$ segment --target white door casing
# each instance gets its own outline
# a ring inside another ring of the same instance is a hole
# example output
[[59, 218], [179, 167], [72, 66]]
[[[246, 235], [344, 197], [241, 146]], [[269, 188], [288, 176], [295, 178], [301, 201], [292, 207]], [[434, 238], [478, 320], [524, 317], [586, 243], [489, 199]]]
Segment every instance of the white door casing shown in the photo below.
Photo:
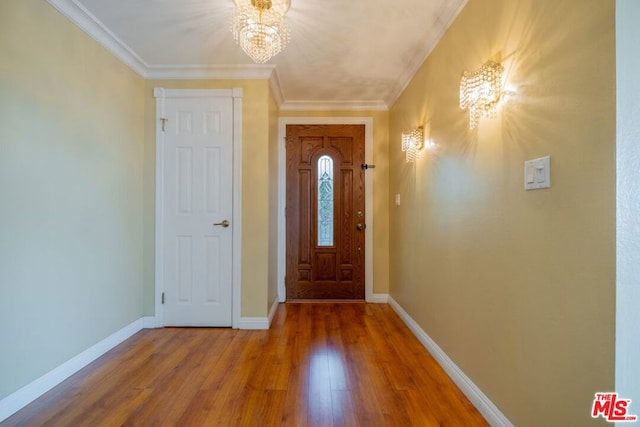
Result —
[[239, 253], [241, 225], [240, 221], [239, 170], [241, 117], [241, 90], [174, 90], [156, 89], [154, 93], [157, 107], [156, 170], [156, 319], [158, 326], [236, 326], [239, 313]]

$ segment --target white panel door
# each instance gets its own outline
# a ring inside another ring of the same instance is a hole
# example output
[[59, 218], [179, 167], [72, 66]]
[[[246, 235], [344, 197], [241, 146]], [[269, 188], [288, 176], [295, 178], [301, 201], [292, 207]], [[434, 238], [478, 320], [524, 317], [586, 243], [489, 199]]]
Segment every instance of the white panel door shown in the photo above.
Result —
[[163, 154], [164, 162], [164, 194], [163, 198], [164, 240], [163, 270], [164, 274], [164, 325], [169, 326], [232, 326], [232, 211], [233, 105], [231, 96], [210, 98], [180, 98], [164, 99], [165, 125]]

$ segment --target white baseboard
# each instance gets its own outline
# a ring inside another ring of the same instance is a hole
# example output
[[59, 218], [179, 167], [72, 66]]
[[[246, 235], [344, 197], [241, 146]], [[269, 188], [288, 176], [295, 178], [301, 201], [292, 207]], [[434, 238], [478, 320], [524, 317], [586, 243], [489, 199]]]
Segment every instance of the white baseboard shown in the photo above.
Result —
[[237, 329], [248, 330], [265, 330], [269, 329], [269, 321], [268, 317], [241, 317], [238, 322]]
[[388, 303], [389, 298], [389, 294], [372, 294], [371, 298], [367, 300], [367, 302], [372, 303]]
[[463, 372], [413, 319], [409, 315], [390, 295], [387, 302], [405, 323], [418, 339], [426, 348], [461, 390], [489, 423], [493, 427], [513, 427], [513, 425], [506, 417], [491, 401]]
[[0, 400], [0, 422], [6, 419], [89, 364], [136, 333], [143, 329], [147, 318], [140, 318], [116, 332], [59, 366], [30, 383], [8, 396]]
[[272, 303], [267, 317], [240, 317], [239, 321], [237, 325], [237, 329], [248, 330], [265, 330], [269, 329], [272, 321], [276, 313], [279, 306], [279, 301], [277, 297]]
[[276, 298], [272, 303], [271, 308], [268, 315], [268, 320], [269, 328], [277, 311], [279, 306], [279, 301], [277, 297]]
[[143, 324], [143, 328], [146, 329], [152, 329], [160, 327], [157, 322], [157, 320], [155, 316], [146, 316], [142, 318]]

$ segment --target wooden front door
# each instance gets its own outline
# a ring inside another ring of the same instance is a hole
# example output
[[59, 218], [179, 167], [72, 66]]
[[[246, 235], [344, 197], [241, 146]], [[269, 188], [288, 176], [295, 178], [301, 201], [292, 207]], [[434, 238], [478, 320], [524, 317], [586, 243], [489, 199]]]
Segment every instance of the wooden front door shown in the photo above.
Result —
[[286, 285], [287, 299], [365, 299], [364, 256], [365, 201], [364, 172], [361, 166], [365, 158], [365, 125], [287, 125], [286, 132], [287, 181], [286, 192]]

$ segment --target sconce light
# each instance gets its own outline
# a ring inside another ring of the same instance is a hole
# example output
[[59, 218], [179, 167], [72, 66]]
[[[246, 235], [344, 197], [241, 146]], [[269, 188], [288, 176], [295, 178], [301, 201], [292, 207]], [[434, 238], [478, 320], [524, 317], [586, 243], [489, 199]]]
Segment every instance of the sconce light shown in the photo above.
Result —
[[402, 133], [402, 151], [406, 153], [406, 162], [414, 162], [419, 155], [419, 151], [424, 147], [424, 130], [422, 126], [409, 130]]
[[471, 72], [467, 71], [463, 72], [460, 82], [460, 108], [469, 110], [469, 128], [473, 129], [478, 125], [480, 118], [494, 118], [501, 94], [502, 77], [504, 69], [500, 64], [492, 61], [488, 61], [479, 69]]

